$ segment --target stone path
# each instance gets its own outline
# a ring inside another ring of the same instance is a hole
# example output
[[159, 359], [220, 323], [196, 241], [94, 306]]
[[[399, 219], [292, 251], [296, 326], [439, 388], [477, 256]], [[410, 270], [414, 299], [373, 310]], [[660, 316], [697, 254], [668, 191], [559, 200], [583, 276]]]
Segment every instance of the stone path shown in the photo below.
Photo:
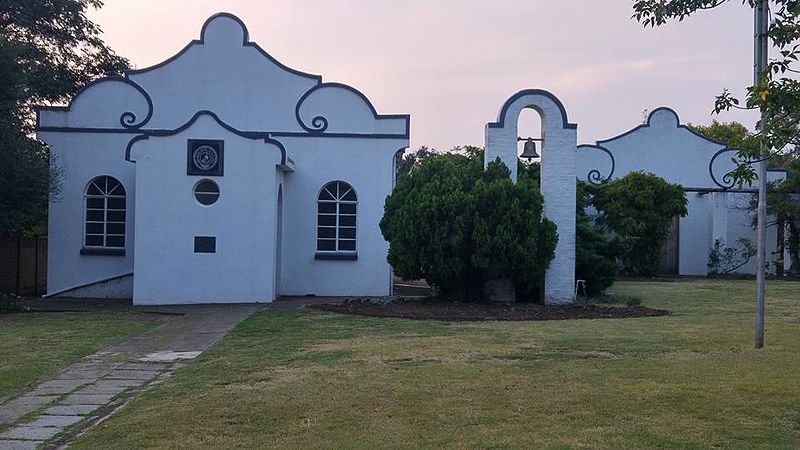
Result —
[[[65, 369], [53, 379], [41, 383], [31, 391], [0, 405], [0, 429], [12, 425], [0, 435], [0, 450], [32, 449], [79, 422], [89, 423], [102, 417], [103, 409], [108, 414], [137, 395], [155, 380], [168, 374], [182, 361], [196, 357], [226, 334], [238, 323], [253, 313], [267, 306], [263, 304], [243, 304], [239, 305], [209, 305], [130, 308], [136, 310], [181, 315], [143, 334], [84, 358]], [[275, 310], [298, 306], [290, 302], [272, 306]]]

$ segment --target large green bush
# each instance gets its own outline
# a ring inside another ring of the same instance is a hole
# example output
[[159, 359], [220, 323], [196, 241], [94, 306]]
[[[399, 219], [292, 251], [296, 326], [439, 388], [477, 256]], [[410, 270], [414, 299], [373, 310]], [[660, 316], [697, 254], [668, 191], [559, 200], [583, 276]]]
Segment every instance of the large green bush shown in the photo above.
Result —
[[687, 215], [687, 200], [683, 188], [677, 184], [671, 184], [653, 174], [641, 172], [632, 172], [621, 178], [606, 182], [597, 187], [593, 187], [591, 203], [597, 210], [596, 223], [610, 232], [628, 240], [631, 244], [622, 259], [623, 271], [628, 274], [650, 276], [656, 274], [659, 264], [661, 246], [668, 237], [673, 217]]
[[593, 218], [585, 211], [592, 206], [592, 195], [595, 187], [579, 181], [577, 188], [576, 247], [576, 279], [585, 281], [586, 294], [590, 296], [596, 296], [612, 285], [615, 281], [620, 270], [620, 264], [625, 254], [631, 248], [629, 244], [630, 240], [624, 237], [607, 233], [604, 229], [595, 224]]
[[[497, 160], [484, 171], [482, 149], [466, 148], [459, 153], [437, 154], [425, 149], [421, 157], [410, 159], [392, 195], [387, 198], [381, 229], [390, 246], [388, 258], [398, 276], [407, 279], [425, 279], [445, 294], [454, 293], [465, 299], [475, 300], [481, 297], [486, 280], [509, 278], [514, 281], [521, 297], [532, 299], [538, 296], [545, 271], [554, 254], [557, 239], [554, 223], [542, 218], [543, 200], [540, 191], [539, 165], [519, 163], [517, 184], [510, 182], [508, 169]], [[621, 269], [630, 274], [651, 275], [657, 270], [660, 248], [667, 236], [672, 217], [686, 214], [686, 198], [681, 186], [670, 184], [652, 174], [634, 173], [595, 187], [578, 181], [576, 229], [576, 278], [586, 281], [586, 293], [593, 297], [613, 284]], [[586, 210], [591, 208], [595, 210], [591, 215]]]
[[405, 279], [425, 279], [444, 294], [456, 294], [466, 300], [482, 299], [485, 282], [493, 279], [510, 278], [516, 283], [518, 296], [534, 296], [554, 253], [557, 240], [555, 224], [542, 218], [543, 200], [532, 171], [522, 171], [516, 184], [511, 182], [508, 169], [498, 160], [491, 163], [485, 172], [483, 168], [483, 151], [471, 147], [463, 154], [439, 154], [425, 157], [406, 175], [400, 178], [394, 192], [386, 199], [384, 216], [380, 224], [381, 231], [390, 245], [388, 259], [396, 274]]

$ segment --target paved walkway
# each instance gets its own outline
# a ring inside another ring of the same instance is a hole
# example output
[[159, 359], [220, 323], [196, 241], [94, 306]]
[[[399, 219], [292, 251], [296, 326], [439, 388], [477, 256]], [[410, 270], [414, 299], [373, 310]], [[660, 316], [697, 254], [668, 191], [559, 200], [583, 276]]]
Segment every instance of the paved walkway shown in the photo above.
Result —
[[260, 309], [282, 309], [295, 307], [307, 303], [298, 299], [270, 304], [208, 305], [189, 306], [135, 307], [117, 302], [97, 302], [93, 305], [82, 302], [37, 301], [50, 310], [128, 309], [180, 315], [158, 327], [120, 344], [112, 346], [72, 364], [53, 379], [41, 383], [31, 391], [0, 405], [0, 426], [14, 425], [0, 435], [0, 450], [32, 449], [84, 419], [89, 426], [139, 394], [158, 378], [167, 376], [182, 361], [194, 358], [210, 347], [241, 321]]

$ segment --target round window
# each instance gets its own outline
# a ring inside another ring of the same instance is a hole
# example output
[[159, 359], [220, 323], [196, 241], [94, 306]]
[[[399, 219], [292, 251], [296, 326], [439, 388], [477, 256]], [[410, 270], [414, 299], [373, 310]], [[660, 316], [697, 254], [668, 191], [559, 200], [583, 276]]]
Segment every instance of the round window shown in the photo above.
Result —
[[217, 201], [220, 195], [219, 187], [214, 181], [208, 180], [202, 180], [196, 184], [194, 188], [194, 195], [197, 201], [203, 205], [212, 205]]

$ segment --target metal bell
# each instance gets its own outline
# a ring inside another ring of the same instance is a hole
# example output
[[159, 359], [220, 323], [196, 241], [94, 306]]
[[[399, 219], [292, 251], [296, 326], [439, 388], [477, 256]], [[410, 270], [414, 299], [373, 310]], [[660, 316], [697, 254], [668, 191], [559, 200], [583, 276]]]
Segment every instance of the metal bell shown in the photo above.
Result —
[[534, 158], [538, 158], [540, 156], [537, 152], [536, 147], [536, 142], [532, 138], [528, 138], [525, 143], [523, 151], [520, 157], [528, 160], [529, 161]]

